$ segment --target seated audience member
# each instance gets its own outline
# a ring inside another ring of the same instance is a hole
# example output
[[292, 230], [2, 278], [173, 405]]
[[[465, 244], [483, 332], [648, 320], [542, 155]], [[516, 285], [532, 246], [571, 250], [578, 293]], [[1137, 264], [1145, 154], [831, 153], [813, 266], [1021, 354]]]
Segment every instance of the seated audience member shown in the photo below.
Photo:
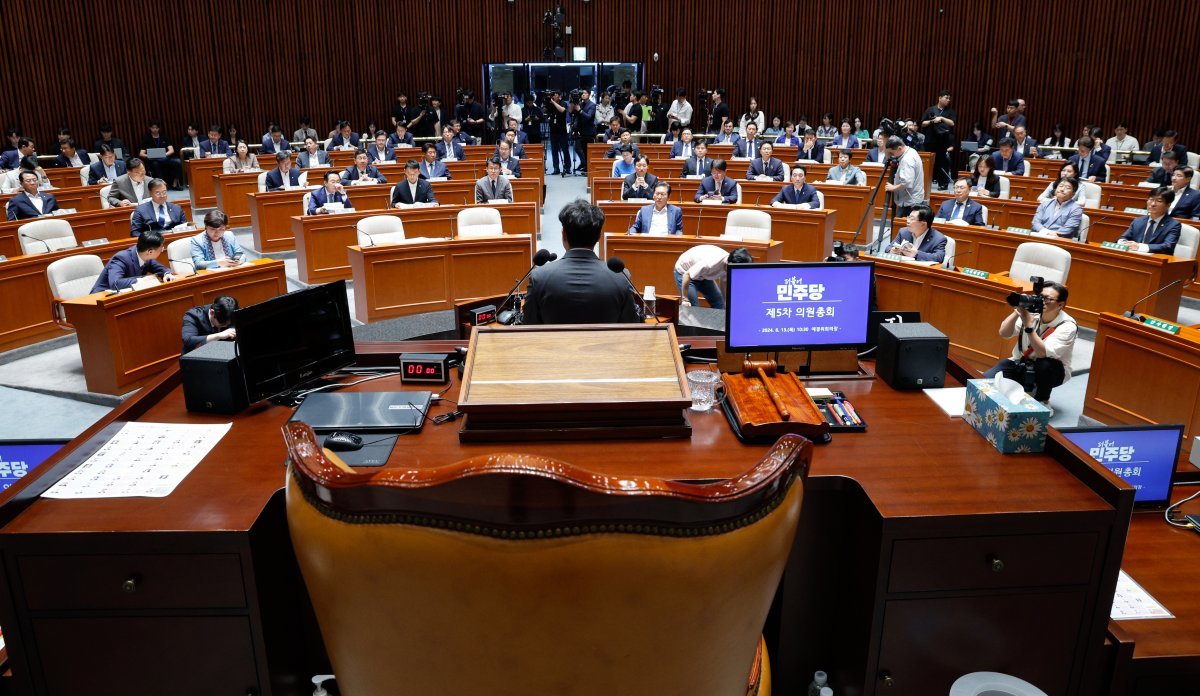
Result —
[[25, 157], [34, 156], [36, 159], [36, 153], [34, 141], [26, 137], [21, 137], [18, 141], [17, 149], [3, 152], [0, 156], [0, 170], [9, 171], [19, 169], [22, 161]]
[[281, 127], [277, 124], [272, 124], [269, 129], [268, 133], [263, 137], [260, 150], [260, 154], [273, 154], [285, 152], [290, 152], [291, 148], [290, 144], [284, 137]]
[[1092, 139], [1094, 144], [1093, 154], [1100, 156], [1106, 163], [1111, 157], [1111, 149], [1105, 143], [1103, 136], [1103, 131], [1099, 126], [1090, 127], [1089, 135]]
[[994, 160], [990, 157], [984, 156], [977, 159], [974, 171], [971, 175], [969, 181], [971, 188], [971, 196], [981, 196], [985, 195], [994, 198], [998, 198], [1001, 192], [999, 178], [995, 170]]
[[450, 122], [454, 140], [458, 143], [464, 146], [476, 144], [473, 136], [469, 133], [463, 130], [462, 122], [458, 119], [454, 119]]
[[792, 206], [804, 209], [820, 208], [818, 193], [814, 187], [806, 182], [807, 167], [798, 164], [793, 166], [791, 173], [791, 183], [783, 187], [771, 202], [771, 207]]
[[31, 219], [53, 214], [58, 208], [57, 200], [52, 194], [40, 192], [36, 171], [24, 170], [19, 173], [18, 180], [20, 191], [7, 202], [7, 217], [10, 221]]
[[151, 230], [161, 232], [189, 224], [181, 207], [167, 201], [168, 189], [165, 181], [156, 178], [150, 180], [147, 189], [149, 193], [150, 200], [137, 205], [131, 217], [131, 236], [136, 236]]
[[696, 143], [694, 150], [694, 155], [686, 160], [680, 174], [681, 177], [705, 177], [711, 174], [713, 159], [707, 157], [707, 143], [700, 141]]
[[1016, 307], [1002, 322], [999, 331], [1001, 337], [1007, 339], [1017, 338], [1011, 357], [1001, 361], [983, 375], [990, 379], [999, 374], [1032, 388], [1032, 397], [1047, 405], [1052, 389], [1069, 379], [1071, 372], [1071, 357], [1078, 327], [1076, 321], [1065, 312], [1068, 295], [1067, 288], [1060, 283], [1046, 283], [1042, 291], [1044, 306], [1040, 315], [1032, 313], [1022, 307]]
[[632, 147], [625, 145], [620, 152], [621, 156], [613, 165], [611, 171], [611, 176], [615, 178], [618, 177], [622, 178], [635, 172], [635, 155]]
[[773, 145], [764, 142], [760, 147], [760, 156], [753, 159], [748, 168], [747, 179], [751, 180], [774, 181], [784, 181], [784, 165], [779, 159], [773, 157]]
[[292, 157], [290, 151], [280, 151], [275, 154], [277, 165], [267, 173], [265, 179], [265, 186], [267, 191], [277, 191], [289, 187], [300, 187], [300, 173], [298, 169], [293, 167]]
[[1074, 199], [1079, 180], [1067, 178], [1059, 181], [1053, 198], [1041, 202], [1034, 216], [1031, 228], [1034, 233], [1042, 236], [1078, 239], [1080, 231], [1082, 214], [1082, 208]]
[[341, 182], [341, 175], [336, 171], [327, 171], [323, 179], [323, 186], [314, 190], [311, 194], [309, 205], [306, 212], [308, 215], [327, 214], [331, 212], [327, 206], [332, 203], [341, 205], [344, 210], [354, 208]]
[[418, 163], [414, 160], [408, 160], [405, 166], [405, 178], [394, 186], [391, 196], [391, 206], [397, 208], [417, 204], [438, 205], [437, 201], [429, 181], [420, 177], [420, 171]]
[[1168, 130], [1163, 132], [1161, 142], [1157, 143], [1150, 148], [1149, 163], [1160, 162], [1165, 152], [1176, 152], [1178, 162], [1187, 162], [1187, 147], [1177, 142], [1178, 133], [1173, 130]]
[[1077, 154], [1071, 156], [1068, 160], [1074, 163], [1079, 171], [1081, 180], [1103, 183], [1106, 179], [1105, 159], [1100, 155], [1093, 152], [1094, 140], [1089, 136], [1083, 136], [1076, 142]]
[[486, 203], [492, 200], [505, 200], [511, 203], [513, 199], [513, 193], [511, 184], [506, 177], [501, 176], [501, 163], [498, 158], [490, 158], [487, 162], [487, 174], [476, 181], [475, 192], [475, 203]]
[[387, 183], [387, 179], [378, 170], [374, 165], [369, 164], [366, 152], [358, 149], [355, 156], [355, 163], [342, 174], [342, 180], [351, 182], [351, 185], [368, 185], [380, 183]]
[[343, 120], [338, 123], [337, 127], [337, 131], [330, 140], [327, 149], [328, 151], [341, 150], [357, 151], [361, 149], [361, 143], [358, 134], [353, 132], [348, 121]]
[[114, 183], [118, 178], [126, 173], [126, 164], [117, 158], [112, 148], [107, 146], [102, 146], [96, 161], [89, 166], [88, 185], [107, 184]]
[[1084, 187], [1079, 183], [1078, 170], [1075, 164], [1069, 161], [1065, 161], [1060, 168], [1058, 176], [1056, 180], [1048, 185], [1038, 197], [1036, 201], [1040, 202], [1054, 198], [1059, 183], [1063, 180], [1068, 178], [1076, 180], [1076, 189], [1073, 200], [1083, 206], [1084, 202]]
[[381, 131], [375, 137], [373, 141], [368, 145], [367, 150], [369, 164], [396, 163], [396, 156], [393, 147], [389, 145], [387, 136]]
[[437, 156], [440, 161], [462, 161], [464, 158], [464, 151], [462, 145], [455, 141], [453, 127], [447, 126], [442, 129], [442, 140], [436, 144], [437, 150]]
[[771, 122], [763, 132], [763, 136], [772, 142], [775, 142], [775, 138], [783, 135], [784, 131], [783, 122], [780, 116], [776, 115], [772, 117]]
[[1118, 122], [1114, 128], [1114, 136], [1108, 139], [1105, 144], [1109, 149], [1109, 155], [1107, 159], [1110, 162], [1115, 162], [1124, 161], [1128, 156], [1119, 153], [1136, 151], [1140, 149], [1140, 143], [1136, 138], [1128, 134], [1128, 128], [1124, 122]]
[[524, 304], [522, 324], [635, 323], [640, 321], [634, 293], [627, 276], [613, 272], [593, 251], [600, 238], [605, 216], [599, 208], [580, 198], [567, 204], [558, 215], [563, 228], [562, 241], [566, 251], [561, 259], [534, 269], [529, 279], [528, 290]]
[[615, 116], [609, 120], [609, 127], [604, 130], [600, 135], [600, 140], [611, 145], [619, 141], [622, 133], [628, 131], [620, 126], [620, 119]]
[[708, 200], [717, 201], [726, 204], [736, 203], [738, 198], [736, 182], [726, 176], [727, 166], [725, 160], [719, 158], [712, 161], [711, 174], [702, 180], [694, 198], [697, 203]]
[[635, 171], [625, 177], [623, 181], [621, 198], [625, 200], [634, 199], [652, 199], [658, 179], [654, 174], [648, 173], [649, 161], [646, 156], [639, 156], [636, 160], [634, 165]]
[[240, 308], [236, 299], [226, 295], [215, 297], [213, 304], [194, 307], [184, 313], [182, 328], [182, 352], [186, 353], [212, 341], [236, 340], [236, 331], [232, 326], [232, 314]]
[[174, 281], [175, 277], [170, 270], [155, 260], [165, 251], [165, 244], [161, 233], [151, 230], [139, 236], [135, 244], [130, 247], [115, 254], [107, 263], [91, 289], [91, 293], [106, 291], [120, 290], [130, 287], [142, 277], [146, 275], [160, 276], [164, 282]]
[[970, 183], [965, 179], [959, 179], [954, 182], [952, 189], [953, 197], [943, 202], [939, 208], [936, 217], [948, 222], [961, 221], [967, 225], [985, 226], [982, 205], [971, 198], [970, 193]]
[[1036, 140], [1027, 135], [1027, 130], [1025, 126], [1020, 126], [1015, 128], [1013, 138], [1015, 151], [1023, 158], [1038, 157], [1039, 155], [1036, 144]]
[[114, 130], [112, 125], [107, 123], [101, 123], [99, 128], [100, 132], [100, 138], [93, 143], [92, 151], [99, 152], [102, 145], [106, 145], [118, 153], [119, 158], [129, 154], [125, 149], [125, 146], [122, 140], [114, 136]]
[[228, 227], [229, 218], [222, 210], [210, 210], [203, 219], [204, 229], [190, 239], [190, 253], [192, 265], [196, 271], [215, 268], [235, 267], [245, 261], [245, 253]]
[[80, 167], [92, 164], [92, 158], [87, 151], [78, 148], [76, 143], [73, 139], [61, 144], [60, 148], [60, 152], [56, 158], [56, 166], [61, 167]]
[[111, 207], [124, 207], [135, 206], [150, 196], [147, 186], [148, 181], [144, 165], [139, 158], [133, 158], [128, 161], [126, 174], [119, 177], [113, 182], [108, 194], [108, 202]]
[[437, 160], [437, 144], [430, 142], [426, 142], [422, 147], [424, 156], [419, 165], [420, 176], [428, 180], [433, 179], [451, 179], [452, 177], [446, 165]]
[[815, 132], [811, 129], [807, 129], [804, 133], [804, 139], [799, 150], [797, 161], [811, 160], [817, 162], [824, 162], [824, 147], [818, 140]]
[[754, 260], [746, 248], [740, 247], [730, 252], [718, 246], [705, 244], [693, 247], [682, 253], [677, 260], [674, 267], [676, 286], [680, 296], [680, 306], [691, 306], [698, 305], [698, 295], [703, 294], [710, 307], [717, 309], [725, 309], [725, 303], [719, 283], [726, 278], [729, 264], [750, 263]]
[[1003, 174], [1024, 175], [1024, 159], [1015, 148], [1015, 141], [1011, 138], [1006, 137], [999, 141], [998, 150], [991, 155], [992, 161], [998, 173]]
[[887, 150], [886, 146], [888, 135], [881, 133], [876, 136], [875, 141], [876, 145], [869, 150], [866, 160], [866, 162], [883, 164], [887, 158]]
[[[413, 135], [408, 130], [407, 124], [403, 121], [398, 121], [395, 125], [395, 129], [393, 133], [385, 136], [385, 141], [386, 147], [392, 150], [399, 148], [410, 148], [415, 147], [415, 141]], [[379, 134], [376, 134], [376, 143], [378, 143]], [[396, 160], [394, 153], [391, 160]]]
[[320, 149], [318, 142], [314, 137], [309, 136], [304, 139], [304, 148], [297, 157], [297, 163], [299, 167], [305, 169], [330, 166], [331, 162], [328, 152], [324, 150]]
[[917, 204], [907, 216], [907, 225], [896, 234], [888, 249], [889, 253], [899, 254], [920, 261], [933, 261], [941, 264], [945, 258], [946, 237], [932, 227], [934, 213], [927, 205]]
[[696, 142], [691, 128], [682, 128], [680, 139], [672, 143], [671, 158], [676, 159], [687, 159], [692, 156]]
[[746, 124], [745, 130], [746, 134], [744, 138], [735, 143], [734, 150], [734, 156], [740, 158], [753, 159], [759, 157], [759, 149], [764, 142], [758, 136], [758, 128], [755, 123], [750, 122]]
[[640, 155], [637, 145], [632, 142], [632, 132], [626, 131], [620, 135], [618, 142], [613, 144], [605, 154], [605, 158], [616, 159], [621, 159], [623, 149], [628, 147], [635, 158]]
[[306, 116], [302, 116], [299, 120], [299, 127], [294, 131], [292, 141], [297, 142], [303, 142], [310, 137], [315, 141], [318, 135], [316, 130], [312, 128], [310, 119]]
[[521, 178], [521, 170], [520, 161], [512, 155], [510, 142], [506, 140], [501, 140], [498, 144], [498, 150], [499, 154], [496, 158], [501, 161], [501, 174], [507, 177], [517, 178]]
[[848, 149], [843, 149], [838, 154], [837, 164], [831, 167], [827, 175], [827, 180], [847, 185], [866, 185], [866, 174], [859, 168], [851, 164], [852, 152]]
[[525, 158], [524, 150], [523, 146], [529, 143], [528, 135], [520, 129], [520, 123], [517, 119], [509, 118], [508, 121], [507, 129], [514, 132], [515, 141], [513, 141], [515, 145], [521, 145], [520, 154], [517, 155], [518, 150], [514, 148], [514, 156]]
[[1071, 144], [1071, 139], [1066, 136], [1066, 129], [1063, 123], [1059, 122], [1054, 124], [1051, 136], [1045, 139], [1043, 145], [1057, 148], [1060, 147], [1069, 147]]
[[740, 135], [735, 130], [733, 120], [726, 120], [720, 131], [712, 142], [715, 145], [731, 145], [736, 146], [737, 142], [741, 140]]
[[816, 135], [820, 138], [834, 138], [837, 134], [837, 128], [833, 123], [833, 116], [832, 112], [826, 112], [821, 117], [821, 122], [816, 131]]
[[8, 172], [0, 178], [0, 193], [15, 193], [21, 190], [19, 178], [23, 172], [31, 172], [37, 177], [39, 189], [45, 189], [54, 188], [44, 169], [39, 165], [36, 157], [31, 155], [22, 159], [18, 169]]
[[1169, 186], [1175, 172], [1179, 166], [1181, 160], [1178, 154], [1172, 151], [1168, 151], [1162, 155], [1160, 167], [1152, 169], [1147, 181], [1161, 186]]
[[666, 182], [658, 182], [654, 187], [653, 202], [641, 208], [627, 234], [672, 235], [681, 235], [683, 231], [683, 217], [681, 208], [677, 206], [668, 204], [671, 188], [670, 184]]
[[248, 143], [242, 142], [235, 146], [234, 153], [222, 163], [222, 168], [224, 173], [238, 173], [255, 172], [260, 170], [258, 159], [250, 153]]
[[203, 158], [216, 157], [228, 157], [231, 153], [231, 147], [228, 141], [220, 138], [220, 126], [214, 124], [209, 127], [207, 139], [200, 142], [199, 147], [199, 156]]
[[801, 140], [796, 134], [796, 126], [791, 120], [784, 122], [783, 133], [778, 136], [775, 140], [775, 144], [800, 148]]
[[524, 159], [526, 155], [523, 145], [518, 140], [516, 135], [520, 132], [516, 129], [510, 128], [503, 132], [503, 137], [497, 141], [496, 149], [492, 156], [499, 156], [500, 143], [505, 142], [509, 143], [511, 156], [517, 159]]
[[832, 141], [831, 146], [835, 148], [842, 148], [857, 149], [862, 145], [859, 140], [853, 133], [852, 123], [847, 119], [843, 119], [839, 127], [839, 133], [835, 135]]
[[[230, 123], [225, 132], [226, 139], [229, 143], [231, 148], [236, 149], [236, 147], [239, 143], [246, 142], [249, 146], [249, 143], [240, 137], [240, 133], [236, 124]], [[264, 133], [263, 138], [269, 137], [269, 132], [268, 133]], [[268, 132], [270, 128], [269, 127], [276, 124], [272, 123], [268, 127]]]
[[981, 153], [989, 152], [993, 146], [994, 142], [993, 138], [983, 128], [983, 124], [977, 121], [973, 123], [972, 130], [972, 134], [969, 139], [975, 142], [977, 147], [977, 151]]
[[1127, 230], [1118, 238], [1117, 243], [1129, 250], [1157, 254], [1172, 255], [1180, 235], [1181, 223], [1167, 214], [1174, 199], [1174, 192], [1168, 187], [1160, 187], [1151, 191], [1146, 206], [1148, 214], [1134, 219]]
[[[181, 141], [181, 145], [180, 149], [181, 159], [190, 159], [200, 157], [200, 149], [201, 140], [199, 126], [195, 123], [189, 123], [186, 129], [186, 133], [185, 138]], [[185, 152], [186, 149], [190, 149], [190, 152]]]
[[1200, 216], [1200, 192], [1190, 187], [1195, 171], [1190, 167], [1177, 167], [1172, 174], [1171, 183], [1171, 188], [1174, 194], [1174, 198], [1167, 212], [1174, 218], [1183, 221], [1189, 221]]

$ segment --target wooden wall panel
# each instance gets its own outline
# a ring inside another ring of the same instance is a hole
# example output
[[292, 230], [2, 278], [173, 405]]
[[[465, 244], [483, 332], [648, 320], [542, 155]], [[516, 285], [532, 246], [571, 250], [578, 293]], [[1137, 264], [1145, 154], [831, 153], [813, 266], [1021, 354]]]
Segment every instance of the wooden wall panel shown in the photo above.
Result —
[[[672, 89], [725, 86], [736, 114], [753, 94], [769, 115], [861, 114], [871, 125], [882, 116], [919, 115], [943, 86], [953, 90], [961, 131], [1012, 95], [1027, 98], [1034, 135], [1044, 139], [1054, 121], [1066, 122], [1072, 135], [1084, 121], [1108, 127], [1117, 119], [1128, 119], [1143, 142], [1155, 126], [1169, 124], [1182, 131], [1184, 142], [1200, 150], [1196, 103], [1200, 84], [1193, 46], [1200, 27], [1200, 13], [1186, 0], [1101, 0], [1091, 4], [944, 0], [831, 1], [748, 0], [732, 3], [709, 0], [563, 0], [572, 33], [566, 46], [586, 45], [593, 60], [647, 62], [647, 81]], [[309, 114], [320, 132], [345, 116], [360, 130], [369, 118], [385, 122], [397, 88], [451, 95], [458, 85], [479, 89], [484, 62], [539, 60], [548, 38], [540, 18], [554, 0], [360, 0], [334, 4], [311, 0], [194, 0], [148, 4], [129, 0], [53, 0], [48, 3], [1, 2], [0, 124], [20, 124], [47, 153], [54, 128], [68, 124], [89, 145], [101, 120], [111, 120], [128, 145], [139, 141], [148, 117], [162, 117], [172, 138], [179, 139], [187, 121], [238, 123], [246, 137], [258, 136], [271, 119], [292, 130], [299, 115]]]

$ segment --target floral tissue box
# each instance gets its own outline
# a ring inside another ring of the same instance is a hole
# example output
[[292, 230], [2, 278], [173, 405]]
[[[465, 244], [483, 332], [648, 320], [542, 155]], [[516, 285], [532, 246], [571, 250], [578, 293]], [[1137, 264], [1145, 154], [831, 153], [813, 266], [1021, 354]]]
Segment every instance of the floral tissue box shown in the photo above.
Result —
[[1002, 453], [1020, 453], [1039, 452], [1043, 451], [1050, 415], [1048, 408], [1025, 393], [1014, 381], [1002, 380], [1017, 389], [998, 388], [994, 380], [974, 379], [968, 381], [963, 419], [968, 423]]

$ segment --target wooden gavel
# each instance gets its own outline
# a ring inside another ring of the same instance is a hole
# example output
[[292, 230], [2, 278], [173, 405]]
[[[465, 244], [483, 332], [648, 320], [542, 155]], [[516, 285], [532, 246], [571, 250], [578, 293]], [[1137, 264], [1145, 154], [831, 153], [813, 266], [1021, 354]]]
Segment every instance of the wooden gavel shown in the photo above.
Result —
[[758, 377], [780, 415], [782, 421], [790, 421], [790, 414], [783, 402], [782, 397], [774, 387], [769, 377], [773, 377], [777, 370], [777, 364], [774, 360], [760, 361], [745, 360], [743, 364], [743, 375], [747, 377]]

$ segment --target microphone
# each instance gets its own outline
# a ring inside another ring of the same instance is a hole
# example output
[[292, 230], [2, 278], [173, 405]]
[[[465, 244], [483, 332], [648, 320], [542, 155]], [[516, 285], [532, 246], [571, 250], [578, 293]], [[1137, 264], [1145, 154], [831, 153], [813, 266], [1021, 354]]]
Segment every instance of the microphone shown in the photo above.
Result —
[[[516, 293], [520, 285], [532, 274], [533, 270], [557, 258], [556, 255], [543, 248], [537, 251], [533, 258], [533, 265], [516, 283], [500, 304], [499, 308], [504, 308]], [[497, 322], [503, 325], [510, 325], [514, 323], [519, 323], [520, 316], [518, 310], [501, 310], [497, 316]]]
[[970, 255], [974, 253], [975, 249], [970, 249], [964, 251], [960, 253], [956, 251], [954, 257], [955, 265], [958, 265], [957, 262], [960, 258]]
[[703, 215], [703, 211], [706, 206], [702, 203], [699, 207], [699, 210], [697, 220], [696, 232], [695, 237], [700, 237], [701, 224]]
[[24, 233], [18, 233], [21, 238], [33, 240], [38, 242], [42, 244], [46, 247], [46, 253], [50, 253], [53, 251], [47, 241], [29, 235]]
[[[623, 261], [620, 257], [613, 256], [606, 260], [606, 264], [610, 271], [620, 275], [625, 279], [631, 292], [634, 296], [640, 306], [640, 316], [643, 320], [649, 314], [647, 305], [644, 300], [638, 293], [634, 285]], [[655, 314], [656, 324], [661, 322]]]
[[456, 217], [454, 214], [449, 215], [450, 229], [450, 239], [455, 239], [456, 237], [455, 229]]
[[367, 237], [370, 243], [368, 246], [373, 247], [376, 245], [373, 240], [373, 236], [368, 233], [360, 230], [357, 230], [358, 233], [363, 235]]
[[182, 259], [169, 260], [169, 263], [174, 264], [176, 263], [185, 264], [192, 268], [192, 275], [197, 275], [197, 270], [194, 263], [193, 264], [190, 260]]
[[1130, 310], [1124, 313], [1125, 317], [1141, 322], [1145, 322], [1145, 317], [1135, 312], [1138, 305], [1175, 285], [1182, 283], [1186, 279], [1180, 278], [1158, 289], [1134, 303]]
[[[629, 214], [628, 223], [626, 227], [626, 235], [634, 233], [631, 231], [634, 225], [634, 222], [638, 213]], [[645, 232], [649, 233], [649, 229]]]

